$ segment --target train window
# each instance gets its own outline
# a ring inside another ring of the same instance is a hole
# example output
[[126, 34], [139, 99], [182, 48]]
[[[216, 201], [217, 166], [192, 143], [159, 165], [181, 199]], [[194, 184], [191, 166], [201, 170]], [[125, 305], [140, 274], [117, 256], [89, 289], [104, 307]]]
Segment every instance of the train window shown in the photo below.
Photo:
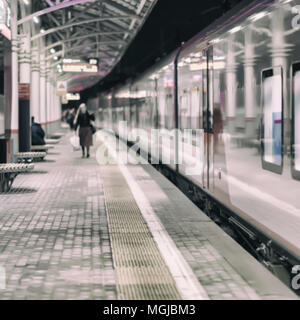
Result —
[[291, 140], [292, 162], [292, 175], [294, 179], [300, 180], [300, 62], [292, 65], [293, 85], [292, 108], [292, 131]]
[[282, 71], [281, 67], [275, 67], [275, 68], [263, 71], [262, 76], [262, 88], [263, 92], [262, 97], [262, 124], [261, 128], [262, 158], [262, 164], [264, 169], [272, 171], [281, 175], [283, 166], [282, 146], [283, 136], [283, 121], [282, 117], [283, 113], [282, 90]]

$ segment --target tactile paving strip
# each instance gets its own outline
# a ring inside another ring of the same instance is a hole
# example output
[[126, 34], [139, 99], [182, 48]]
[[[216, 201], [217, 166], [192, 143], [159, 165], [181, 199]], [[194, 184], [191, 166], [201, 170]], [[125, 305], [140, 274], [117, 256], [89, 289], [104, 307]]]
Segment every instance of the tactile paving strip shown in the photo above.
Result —
[[180, 300], [181, 298], [168, 268], [165, 263], [142, 215], [138, 207], [126, 181], [119, 169], [117, 165], [101, 166], [101, 175], [103, 179], [106, 205], [110, 237], [112, 249], [118, 295], [118, 300]]

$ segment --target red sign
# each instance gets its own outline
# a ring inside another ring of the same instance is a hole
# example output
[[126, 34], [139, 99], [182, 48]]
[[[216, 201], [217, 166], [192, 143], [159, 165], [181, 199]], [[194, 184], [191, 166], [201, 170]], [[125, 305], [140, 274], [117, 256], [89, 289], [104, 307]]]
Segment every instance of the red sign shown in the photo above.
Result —
[[30, 84], [28, 83], [19, 83], [19, 100], [30, 100]]

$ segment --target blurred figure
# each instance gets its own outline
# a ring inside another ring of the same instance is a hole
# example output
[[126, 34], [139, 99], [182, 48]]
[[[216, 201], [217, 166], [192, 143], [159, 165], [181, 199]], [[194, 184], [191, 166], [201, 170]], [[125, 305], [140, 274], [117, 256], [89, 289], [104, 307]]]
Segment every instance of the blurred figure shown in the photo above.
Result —
[[45, 137], [45, 133], [40, 124], [35, 122], [34, 117], [31, 118], [32, 126], [32, 145], [44, 145], [46, 144], [44, 139]]
[[69, 125], [70, 126], [70, 130], [73, 130], [74, 128], [75, 111], [74, 107], [72, 110], [68, 110], [68, 113], [66, 119], [67, 119], [66, 121]]
[[86, 104], [82, 103], [79, 108], [76, 115], [74, 122], [75, 130], [76, 131], [79, 125], [79, 133], [80, 143], [82, 150], [82, 158], [86, 157], [85, 156], [85, 147], [86, 149], [87, 158], [91, 157], [90, 156], [90, 148], [93, 144], [93, 134], [91, 126], [91, 121], [95, 121], [95, 117], [93, 114], [89, 114], [87, 110]]

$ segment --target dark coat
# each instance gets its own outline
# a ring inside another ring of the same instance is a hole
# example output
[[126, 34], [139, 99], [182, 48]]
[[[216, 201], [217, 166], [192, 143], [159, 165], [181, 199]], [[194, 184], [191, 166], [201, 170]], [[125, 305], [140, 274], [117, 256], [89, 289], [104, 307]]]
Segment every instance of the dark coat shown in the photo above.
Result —
[[45, 145], [45, 139], [44, 141], [45, 135], [45, 133], [40, 124], [34, 122], [32, 125], [32, 145]]
[[90, 114], [87, 112], [84, 114], [80, 113], [78, 116], [77, 120], [75, 124], [75, 130], [77, 130], [78, 126], [81, 128], [86, 127], [90, 127], [91, 123], [91, 121], [95, 121], [95, 117], [94, 114]]

